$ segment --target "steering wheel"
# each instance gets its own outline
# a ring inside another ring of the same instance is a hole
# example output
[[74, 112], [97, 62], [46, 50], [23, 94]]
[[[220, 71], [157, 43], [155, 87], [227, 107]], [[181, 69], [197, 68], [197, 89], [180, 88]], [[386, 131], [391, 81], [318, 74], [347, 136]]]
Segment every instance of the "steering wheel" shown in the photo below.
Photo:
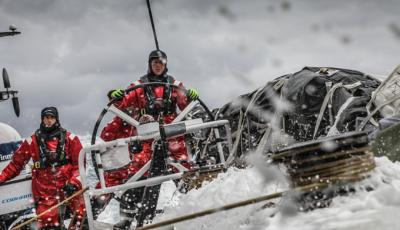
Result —
[[[110, 100], [106, 107], [103, 110], [100, 114], [97, 120], [92, 133], [91, 141], [91, 145], [94, 145], [96, 142], [96, 140], [98, 129], [105, 115], [109, 110], [112, 105], [118, 100], [122, 98], [115, 98], [111, 100]], [[160, 82], [152, 82], [148, 83], [144, 83], [136, 85], [125, 90], [125, 95], [130, 94], [128, 93], [139, 88], [143, 88], [149, 86], [159, 86], [161, 85], [175, 88], [181, 91], [185, 94], [186, 94], [187, 90], [184, 88], [173, 84]], [[214, 116], [207, 106], [205, 104], [200, 98], [196, 99], [213, 121], [215, 120]], [[94, 163], [93, 167], [94, 166], [97, 177], [99, 178], [98, 167], [97, 165], [95, 156], [96, 152], [92, 151], [92, 160]], [[190, 112], [193, 108], [192, 108], [188, 111], [186, 111], [186, 113]], [[128, 121], [122, 117], [119, 117], [125, 121]], [[190, 102], [193, 103], [194, 101]]]

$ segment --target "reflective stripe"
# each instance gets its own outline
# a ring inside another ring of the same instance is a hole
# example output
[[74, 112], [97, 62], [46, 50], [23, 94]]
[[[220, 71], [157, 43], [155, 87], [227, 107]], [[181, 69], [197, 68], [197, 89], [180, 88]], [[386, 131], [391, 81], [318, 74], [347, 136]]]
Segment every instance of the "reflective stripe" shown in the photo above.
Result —
[[180, 81], [176, 80], [175, 80], [173, 84], [177, 86], [178, 86], [182, 83]]
[[71, 133], [69, 136], [70, 140], [73, 140], [76, 136], [75, 135]]
[[142, 83], [138, 80], [133, 83], [134, 85], [138, 85]]
[[32, 143], [32, 139], [33, 138], [29, 137], [24, 140], [30, 145]]
[[[43, 169], [53, 167], [59, 167], [65, 165], [69, 163], [68, 161], [63, 162], [54, 164], [52, 165], [42, 165], [41, 161], [34, 161], [32, 165], [31, 166], [32, 169]], [[80, 181], [81, 181], [80, 175], [79, 177], [76, 178]]]
[[34, 163], [33, 161], [32, 168], [33, 169], [40, 169], [41, 168], [40, 161], [35, 161]]

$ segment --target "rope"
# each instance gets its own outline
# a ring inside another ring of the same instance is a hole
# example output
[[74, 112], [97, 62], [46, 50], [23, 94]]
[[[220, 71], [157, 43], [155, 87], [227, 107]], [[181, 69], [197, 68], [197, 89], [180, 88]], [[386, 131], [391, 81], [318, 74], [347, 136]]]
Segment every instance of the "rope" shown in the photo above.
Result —
[[78, 191], [63, 201], [51, 207], [45, 211], [41, 213], [35, 217], [30, 219], [30, 220], [24, 222], [19, 225], [16, 226], [11, 229], [12, 230], [16, 230], [21, 228], [34, 221], [38, 219], [52, 210], [59, 207], [60, 206], [65, 204], [74, 198], [82, 194], [89, 189], [89, 186]]
[[364, 119], [359, 128], [359, 131], [362, 131], [367, 123], [369, 122], [367, 121], [371, 121], [372, 116], [380, 110], [387, 105], [400, 99], [400, 96], [397, 96], [390, 99], [390, 100], [379, 106], [373, 111], [372, 112], [368, 114], [368, 116]]
[[320, 152], [320, 146], [311, 146], [295, 151], [286, 151], [271, 157], [277, 163], [281, 162], [287, 167], [287, 171], [291, 178], [293, 186], [302, 186], [313, 183], [318, 182], [322, 183], [331, 181], [334, 178], [339, 178], [345, 176], [350, 176], [357, 180], [361, 180], [365, 178], [365, 173], [367, 173], [375, 168], [374, 156], [370, 145], [367, 145], [356, 148], [350, 146], [350, 149], [341, 149], [335, 152]]
[[313, 135], [313, 139], [315, 139], [321, 122], [326, 108], [328, 105], [329, 101], [332, 101], [335, 92], [337, 88], [343, 87], [347, 89], [350, 89], [355, 88], [361, 85], [361, 83], [360, 82], [356, 82], [352, 84], [347, 85], [343, 85], [341, 82], [334, 85], [333, 86], [327, 93], [321, 106], [321, 107], [316, 123]]
[[[373, 125], [378, 126], [378, 124], [372, 116], [372, 114], [370, 117], [370, 110], [373, 103], [375, 103], [376, 98], [377, 96], [385, 85], [395, 77], [397, 72], [400, 68], [400, 65], [398, 65], [388, 77], [379, 85], [377, 89], [373, 92], [370, 100], [366, 106], [367, 111], [368, 115], [370, 121]], [[365, 123], [367, 123], [366, 121]]]

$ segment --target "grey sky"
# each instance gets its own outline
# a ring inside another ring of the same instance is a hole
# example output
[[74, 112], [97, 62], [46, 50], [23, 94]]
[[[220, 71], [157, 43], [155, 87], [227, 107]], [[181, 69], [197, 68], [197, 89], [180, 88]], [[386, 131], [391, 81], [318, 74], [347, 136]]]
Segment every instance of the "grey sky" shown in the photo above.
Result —
[[[169, 72], [189, 87], [197, 88], [202, 98], [211, 108], [223, 105], [234, 97], [252, 90], [270, 80], [281, 75], [296, 71], [305, 66], [331, 66], [355, 69], [369, 73], [388, 74], [400, 61], [400, 18], [399, 14], [400, 2], [396, 0], [338, 0], [334, 1], [324, 0], [254, 0], [250, 1], [242, 0], [152, 0], [152, 6], [161, 49], [167, 51]], [[100, 111], [107, 101], [105, 94], [109, 89], [127, 86], [147, 71], [147, 56], [154, 46], [145, 0], [96, 0], [91, 1], [69, 0], [0, 0], [0, 29], [5, 32], [10, 24], [16, 24], [22, 34], [14, 37], [0, 38], [0, 65], [8, 70], [13, 88], [20, 90], [21, 117], [17, 118], [13, 115], [11, 102], [0, 103], [0, 120], [13, 126], [24, 136], [30, 135], [38, 126], [40, 109], [49, 104], [59, 107], [63, 126], [79, 134], [90, 133]]]

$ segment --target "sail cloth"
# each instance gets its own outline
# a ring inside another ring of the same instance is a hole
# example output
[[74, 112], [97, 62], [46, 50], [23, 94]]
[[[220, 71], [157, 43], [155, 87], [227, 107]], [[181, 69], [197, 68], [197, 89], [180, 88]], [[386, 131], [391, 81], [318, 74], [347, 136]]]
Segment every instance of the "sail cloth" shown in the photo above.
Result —
[[[275, 148], [280, 145], [271, 145], [271, 141], [265, 141], [267, 133], [272, 133], [271, 128], [289, 135], [296, 142], [312, 140], [330, 134], [338, 134], [350, 131], [355, 131], [368, 114], [366, 106], [371, 99], [372, 92], [378, 88], [381, 82], [372, 76], [358, 71], [346, 69], [326, 67], [306, 67], [296, 73], [288, 74], [269, 82], [264, 86], [252, 92], [243, 95], [219, 109], [220, 117], [227, 119], [231, 122], [233, 137], [237, 144], [238, 155], [250, 150], [254, 150], [253, 146], [257, 146], [264, 136], [264, 143], [269, 143], [268, 148]], [[377, 121], [382, 117], [378, 111], [373, 116]], [[272, 136], [268, 134], [268, 139], [271, 140]], [[373, 103], [370, 108], [376, 108]]]

